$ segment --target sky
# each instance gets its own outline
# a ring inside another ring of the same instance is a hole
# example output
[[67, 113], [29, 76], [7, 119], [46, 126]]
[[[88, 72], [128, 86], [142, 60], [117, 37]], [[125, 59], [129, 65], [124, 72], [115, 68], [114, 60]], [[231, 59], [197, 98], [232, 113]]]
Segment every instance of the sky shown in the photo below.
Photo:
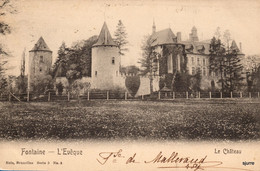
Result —
[[19, 13], [5, 16], [5, 20], [12, 26], [13, 30], [12, 34], [0, 37], [0, 42], [4, 43], [11, 53], [12, 57], [9, 58], [9, 74], [18, 75], [19, 73], [21, 57], [24, 50], [26, 51], [26, 64], [28, 61], [28, 51], [32, 49], [37, 40], [42, 36], [53, 53], [53, 62], [55, 62], [57, 55], [57, 51], [63, 41], [69, 46], [74, 42], [88, 38], [94, 35], [98, 35], [104, 22], [106, 22], [113, 37], [118, 21], [122, 20], [128, 35], [127, 39], [129, 42], [128, 47], [129, 51], [122, 58], [122, 65], [140, 65], [136, 62], [141, 58], [141, 45], [145, 35], [152, 34], [152, 25], [154, 20], [157, 31], [168, 28], [171, 28], [174, 33], [182, 32], [182, 40], [187, 40], [193, 26], [197, 27], [199, 39], [202, 40], [212, 39], [217, 27], [220, 27], [222, 33], [228, 29], [232, 37], [237, 43], [241, 42], [243, 51], [247, 55], [260, 54], [260, 0], [254, 0], [250, 1], [242, 0], [221, 0], [217, 1], [201, 0], [194, 1], [188, 0], [181, 1], [177, 0], [170, 1], [170, 0], [157, 1], [153, 0], [134, 0], [130, 1], [114, 0], [100, 0], [100, 1], [86, 0], [16, 0], [14, 4]]

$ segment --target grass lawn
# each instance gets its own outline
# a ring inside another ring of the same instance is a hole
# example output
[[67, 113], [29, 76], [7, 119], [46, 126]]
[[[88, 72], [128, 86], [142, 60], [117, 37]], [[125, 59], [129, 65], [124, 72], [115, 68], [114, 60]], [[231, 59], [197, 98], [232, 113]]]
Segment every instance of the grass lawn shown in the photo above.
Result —
[[28, 103], [24, 102], [18, 103], [0, 102], [0, 139], [59, 139], [63, 140], [70, 139], [132, 139], [160, 140], [164, 139], [175, 140], [192, 140], [251, 140], [260, 139], [260, 99], [224, 100], [219, 99], [213, 100], [200, 100], [196, 99], [192, 100], [187, 100], [166, 101], [108, 101], [102, 100], [74, 102], [34, 102]]

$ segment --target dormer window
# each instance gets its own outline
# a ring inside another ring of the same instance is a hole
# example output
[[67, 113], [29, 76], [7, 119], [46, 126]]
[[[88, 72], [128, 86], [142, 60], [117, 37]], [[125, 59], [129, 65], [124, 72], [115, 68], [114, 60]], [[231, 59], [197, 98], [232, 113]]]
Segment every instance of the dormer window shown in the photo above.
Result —
[[115, 64], [115, 57], [112, 57], [112, 64]]

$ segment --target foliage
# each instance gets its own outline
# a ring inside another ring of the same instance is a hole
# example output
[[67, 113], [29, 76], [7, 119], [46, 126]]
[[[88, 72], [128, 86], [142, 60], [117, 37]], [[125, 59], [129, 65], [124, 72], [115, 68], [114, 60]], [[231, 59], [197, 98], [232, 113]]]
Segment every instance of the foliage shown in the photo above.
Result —
[[118, 46], [119, 48], [119, 54], [121, 55], [125, 55], [125, 53], [123, 52], [128, 51], [128, 48], [125, 48], [125, 47], [128, 43], [127, 39], [126, 41], [127, 35], [126, 30], [124, 25], [123, 24], [121, 20], [119, 20], [117, 27], [117, 28], [114, 34], [115, 38], [114, 40]]
[[[10, 34], [11, 32], [11, 28], [9, 24], [4, 20], [3, 19], [4, 17], [7, 13], [12, 14], [16, 13], [16, 11], [14, 7], [13, 6], [13, 2], [12, 4], [11, 0], [2, 0], [0, 3], [0, 17], [1, 15], [0, 24], [0, 36], [3, 35]], [[0, 91], [1, 93], [5, 91], [7, 87], [8, 86], [7, 81], [5, 74], [5, 70], [4, 65], [5, 65], [7, 61], [3, 60], [3, 58], [9, 55], [3, 47], [2, 43], [1, 45], [0, 43]]]
[[76, 42], [70, 47], [66, 47], [65, 43], [63, 42], [58, 52], [58, 57], [54, 65], [53, 71], [53, 76], [55, 77], [60, 76], [64, 76], [68, 79], [69, 85], [69, 90], [71, 90], [73, 82], [78, 79], [80, 79], [84, 76], [91, 76], [91, 57], [92, 53], [91, 51], [92, 45], [96, 43], [98, 37], [97, 36], [93, 36], [89, 38], [89, 39]]
[[256, 92], [260, 92], [260, 66], [258, 66], [258, 67], [252, 74], [252, 91]]
[[150, 94], [154, 93], [153, 92], [153, 64], [154, 60], [158, 60], [157, 59], [158, 54], [154, 51], [154, 49], [151, 44], [151, 37], [151, 36], [149, 35], [145, 36], [143, 41], [142, 44], [141, 48], [142, 52], [142, 58], [137, 62], [141, 64], [141, 68], [140, 73], [141, 75], [145, 75], [149, 74], [150, 84]]
[[121, 71], [120, 72], [124, 74], [128, 74], [127, 75], [129, 74], [136, 75], [138, 74], [140, 69], [136, 66], [134, 65], [129, 65], [131, 66], [121, 67]]
[[190, 88], [192, 91], [196, 91], [197, 92], [201, 90], [201, 78], [202, 80], [201, 74], [201, 70], [198, 70], [195, 75], [191, 76], [190, 79]]
[[125, 84], [126, 88], [127, 88], [131, 95], [132, 96], [134, 97], [136, 94], [140, 86], [140, 77], [138, 76], [129, 76], [131, 77], [126, 77]]
[[240, 61], [242, 61], [241, 60], [238, 55], [238, 51], [236, 49], [232, 49], [226, 50], [220, 39], [217, 40], [214, 36], [211, 41], [210, 48], [210, 68], [211, 72], [218, 73], [220, 74], [220, 78], [219, 81], [221, 85], [222, 92], [230, 92], [239, 89], [241, 82], [244, 78], [241, 76], [243, 67]]
[[173, 87], [173, 91], [178, 92], [185, 92], [189, 90], [190, 83], [189, 76], [188, 74], [184, 73], [177, 72], [175, 77], [174, 80]]
[[141, 64], [141, 69], [140, 71], [141, 75], [145, 75], [151, 72], [152, 70], [152, 56], [151, 56], [153, 49], [151, 45], [151, 40], [150, 35], [146, 35], [143, 40], [142, 43], [141, 47], [142, 53], [142, 58], [137, 62]]
[[56, 87], [58, 91], [58, 95], [62, 95], [64, 86], [63, 86], [62, 82], [58, 82], [60, 83], [56, 84]]
[[210, 57], [209, 61], [210, 65], [209, 66], [211, 74], [215, 73], [216, 74], [220, 73], [220, 77], [219, 81], [221, 84], [222, 92], [224, 89], [224, 71], [226, 67], [226, 63], [224, 62], [225, 60], [225, 56], [226, 50], [221, 42], [221, 40], [214, 37], [213, 37], [211, 41], [210, 48]]
[[32, 86], [32, 87], [34, 91], [34, 93], [38, 94], [42, 94], [47, 92], [48, 90], [52, 90], [53, 88], [53, 80], [51, 75], [45, 75], [47, 76], [37, 77], [35, 80], [35, 82]]
[[26, 93], [27, 90], [28, 78], [22, 75], [21, 75], [19, 76], [18, 76], [16, 80], [16, 85], [15, 83], [17, 91], [18, 94], [22, 94]]

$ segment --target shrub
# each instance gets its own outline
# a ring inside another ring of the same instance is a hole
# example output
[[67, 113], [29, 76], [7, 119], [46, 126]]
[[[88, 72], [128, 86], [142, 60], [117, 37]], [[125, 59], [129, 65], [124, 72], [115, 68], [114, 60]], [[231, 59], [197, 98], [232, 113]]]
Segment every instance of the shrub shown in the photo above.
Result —
[[131, 96], [135, 96], [135, 95], [137, 92], [140, 86], [140, 77], [138, 76], [132, 76], [130, 77], [126, 77], [125, 84], [125, 85], [127, 89], [131, 95]]

